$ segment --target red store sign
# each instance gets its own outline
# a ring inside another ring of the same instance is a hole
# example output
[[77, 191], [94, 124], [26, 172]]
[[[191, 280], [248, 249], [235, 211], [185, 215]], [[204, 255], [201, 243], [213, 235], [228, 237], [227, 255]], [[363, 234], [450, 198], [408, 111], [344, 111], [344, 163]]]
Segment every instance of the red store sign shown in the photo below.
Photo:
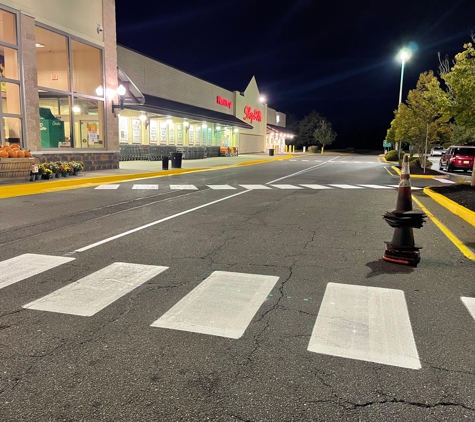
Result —
[[251, 125], [254, 120], [260, 122], [262, 121], [262, 112], [256, 109], [253, 112], [251, 106], [245, 106], [244, 109], [245, 117], [244, 115], [244, 120], [250, 120]]
[[222, 96], [217, 96], [217, 103], [226, 107], [231, 108], [232, 104], [232, 102], [221, 97]]

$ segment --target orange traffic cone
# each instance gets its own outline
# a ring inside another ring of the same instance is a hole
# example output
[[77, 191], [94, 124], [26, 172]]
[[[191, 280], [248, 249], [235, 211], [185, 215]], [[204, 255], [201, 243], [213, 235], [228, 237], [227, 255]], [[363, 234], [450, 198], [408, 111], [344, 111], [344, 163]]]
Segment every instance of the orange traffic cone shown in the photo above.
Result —
[[427, 216], [422, 211], [413, 211], [411, 191], [410, 173], [408, 155], [404, 155], [403, 160], [397, 198], [396, 210], [386, 213], [383, 217], [389, 225], [395, 229], [391, 242], [386, 242], [386, 250], [382, 258], [389, 262], [412, 266], [416, 266], [420, 261], [420, 255], [419, 251], [421, 247], [414, 244], [413, 228], [421, 228]]

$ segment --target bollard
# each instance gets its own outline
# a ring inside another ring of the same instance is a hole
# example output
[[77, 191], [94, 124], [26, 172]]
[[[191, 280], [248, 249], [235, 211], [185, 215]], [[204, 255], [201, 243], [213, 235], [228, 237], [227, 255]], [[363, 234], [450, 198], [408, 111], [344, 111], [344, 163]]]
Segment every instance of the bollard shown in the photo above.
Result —
[[427, 217], [422, 211], [413, 211], [411, 191], [410, 171], [407, 153], [403, 159], [396, 206], [396, 210], [390, 212], [386, 212], [383, 217], [388, 224], [395, 229], [391, 242], [386, 242], [386, 249], [383, 258], [386, 261], [415, 267], [420, 261], [420, 255], [419, 251], [422, 247], [415, 245], [414, 241], [413, 228], [421, 228]]

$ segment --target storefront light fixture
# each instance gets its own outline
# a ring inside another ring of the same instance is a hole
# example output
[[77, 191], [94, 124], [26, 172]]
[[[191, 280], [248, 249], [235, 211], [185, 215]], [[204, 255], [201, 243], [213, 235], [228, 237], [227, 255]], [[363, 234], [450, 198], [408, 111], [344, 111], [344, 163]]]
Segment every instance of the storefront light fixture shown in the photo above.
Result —
[[102, 85], [99, 85], [96, 89], [96, 95], [100, 97], [103, 97], [104, 95], [104, 89]]
[[112, 111], [115, 115], [116, 112], [114, 111], [117, 109], [123, 109], [124, 107], [124, 100], [126, 92], [126, 88], [121, 84], [120, 84], [117, 89], [118, 101], [119, 102], [118, 104], [114, 104], [114, 101], [112, 101]]
[[203, 129], [206, 129], [207, 128], [207, 124], [205, 123], [203, 123], [202, 126]]
[[171, 119], [167, 119], [166, 122], [167, 125], [170, 126], [171, 126], [173, 122], [172, 121]]
[[266, 101], [266, 100], [265, 96], [260, 96], [259, 100], [263, 105]]
[[143, 122], [144, 122], [148, 119], [147, 118], [146, 114], [142, 113], [141, 115], [140, 113], [139, 119]]
[[73, 107], [73, 112], [76, 113], [80, 113], [81, 111], [81, 110], [80, 106], [76, 105], [74, 106]]
[[239, 132], [238, 128], [235, 128], [234, 131], [234, 133], [238, 133]]

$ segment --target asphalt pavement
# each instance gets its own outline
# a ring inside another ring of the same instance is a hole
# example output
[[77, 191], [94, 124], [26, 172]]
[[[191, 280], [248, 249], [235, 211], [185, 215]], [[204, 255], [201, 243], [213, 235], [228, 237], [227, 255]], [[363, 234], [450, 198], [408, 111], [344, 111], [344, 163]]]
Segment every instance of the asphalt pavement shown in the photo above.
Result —
[[[475, 261], [467, 257], [431, 217], [413, 236], [422, 249], [418, 268], [392, 264], [382, 260], [386, 243], [394, 233], [381, 216], [396, 206], [399, 177], [378, 156], [324, 155], [284, 157], [245, 156], [211, 159], [202, 167], [184, 160], [194, 168], [171, 176], [160, 169], [122, 169], [108, 178], [85, 174], [83, 185], [52, 188], [57, 181], [32, 182], [29, 186], [46, 186], [45, 190], [0, 199], [3, 217], [0, 221], [0, 417], [1, 421], [204, 421], [455, 421], [475, 419], [474, 372], [475, 312], [473, 282]], [[424, 186], [444, 184], [443, 180], [413, 178], [413, 196], [457, 238], [462, 237], [461, 219], [423, 194]], [[467, 229], [461, 243], [474, 252], [475, 234]]]

